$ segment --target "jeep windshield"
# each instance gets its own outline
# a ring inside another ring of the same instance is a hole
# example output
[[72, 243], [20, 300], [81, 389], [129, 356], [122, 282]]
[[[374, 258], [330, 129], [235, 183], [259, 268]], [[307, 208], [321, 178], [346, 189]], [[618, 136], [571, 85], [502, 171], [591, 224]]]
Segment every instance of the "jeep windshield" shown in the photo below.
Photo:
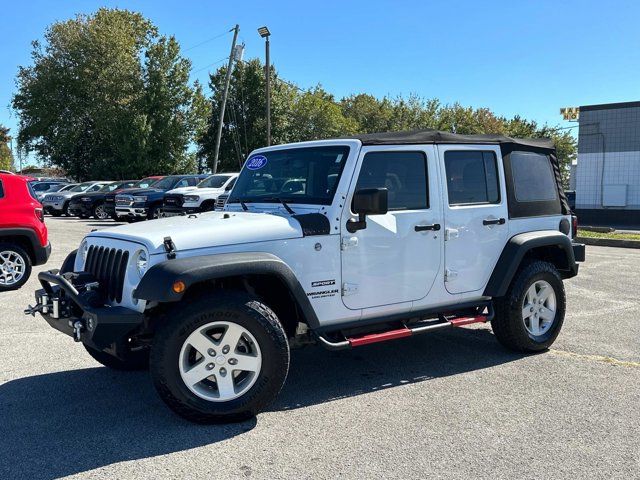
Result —
[[275, 150], [253, 155], [247, 160], [227, 203], [253, 202], [258, 203], [279, 203], [283, 201], [290, 203], [325, 205], [330, 205], [332, 201], [345, 163], [349, 153], [349, 146], [326, 146]]

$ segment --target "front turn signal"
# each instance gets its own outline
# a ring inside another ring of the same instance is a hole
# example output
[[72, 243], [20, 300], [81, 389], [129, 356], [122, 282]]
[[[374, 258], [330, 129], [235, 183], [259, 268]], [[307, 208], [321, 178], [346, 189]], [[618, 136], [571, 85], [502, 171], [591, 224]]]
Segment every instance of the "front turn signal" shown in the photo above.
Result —
[[172, 288], [173, 292], [178, 294], [183, 293], [186, 289], [186, 285], [183, 281], [179, 280], [178, 280], [173, 283]]

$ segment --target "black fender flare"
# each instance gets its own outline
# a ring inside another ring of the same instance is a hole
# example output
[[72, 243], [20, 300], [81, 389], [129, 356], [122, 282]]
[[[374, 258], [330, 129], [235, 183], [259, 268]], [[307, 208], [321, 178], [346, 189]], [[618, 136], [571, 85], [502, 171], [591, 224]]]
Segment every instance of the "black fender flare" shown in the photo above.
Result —
[[[145, 274], [133, 294], [135, 298], [148, 301], [159, 302], [177, 302], [181, 300], [185, 292], [193, 285], [204, 281], [242, 275], [274, 275], [284, 282], [297, 302], [310, 328], [316, 328], [320, 325], [317, 316], [308, 298], [306, 293], [293, 272], [286, 263], [276, 256], [268, 253], [258, 252], [241, 252], [239, 253], [226, 253], [167, 260], [153, 266]], [[186, 286], [184, 293], [177, 293], [173, 291], [172, 286], [178, 280], [184, 282]]]
[[557, 247], [566, 257], [566, 268], [561, 269], [562, 278], [571, 278], [577, 274], [578, 268], [575, 258], [571, 239], [560, 231], [549, 231], [536, 231], [517, 234], [510, 239], [505, 246], [495, 266], [483, 295], [491, 297], [499, 297], [505, 295], [511, 282], [523, 259], [528, 252], [535, 248], [544, 247]]

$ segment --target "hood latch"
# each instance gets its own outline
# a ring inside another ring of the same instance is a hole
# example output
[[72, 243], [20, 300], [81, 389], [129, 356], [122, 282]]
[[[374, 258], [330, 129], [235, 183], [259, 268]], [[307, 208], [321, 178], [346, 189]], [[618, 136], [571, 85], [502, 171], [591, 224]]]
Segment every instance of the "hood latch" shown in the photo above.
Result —
[[170, 236], [166, 236], [168, 237], [164, 237], [163, 244], [164, 244], [164, 248], [167, 254], [167, 258], [171, 260], [176, 258], [176, 252], [175, 254], [176, 247], [173, 241]]

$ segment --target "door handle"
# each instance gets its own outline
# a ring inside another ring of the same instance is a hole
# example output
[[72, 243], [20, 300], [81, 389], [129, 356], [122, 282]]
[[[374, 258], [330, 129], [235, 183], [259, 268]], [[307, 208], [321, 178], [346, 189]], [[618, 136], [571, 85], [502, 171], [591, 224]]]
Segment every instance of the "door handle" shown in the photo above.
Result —
[[441, 229], [441, 225], [436, 223], [435, 224], [425, 225], [416, 225], [414, 228], [416, 232], [427, 231], [438, 231]]
[[506, 222], [505, 218], [501, 218], [497, 219], [484, 219], [483, 221], [483, 225], [487, 226], [488, 225], [502, 225], [506, 223]]

